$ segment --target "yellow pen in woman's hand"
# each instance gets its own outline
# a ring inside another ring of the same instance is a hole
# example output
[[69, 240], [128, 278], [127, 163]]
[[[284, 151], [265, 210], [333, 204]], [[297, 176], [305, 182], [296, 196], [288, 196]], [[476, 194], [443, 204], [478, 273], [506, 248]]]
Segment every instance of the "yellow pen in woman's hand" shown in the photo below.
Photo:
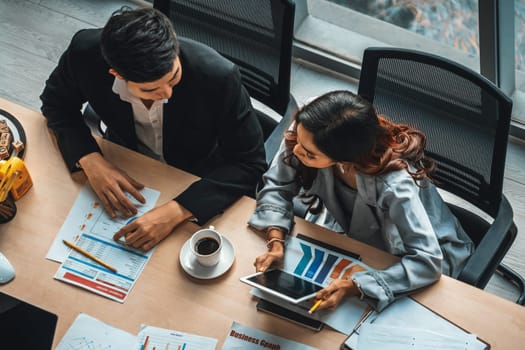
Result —
[[315, 311], [316, 311], [318, 307], [319, 307], [323, 300], [322, 299], [318, 299], [320, 300], [317, 300], [313, 306], [309, 309], [308, 313], [311, 314]]

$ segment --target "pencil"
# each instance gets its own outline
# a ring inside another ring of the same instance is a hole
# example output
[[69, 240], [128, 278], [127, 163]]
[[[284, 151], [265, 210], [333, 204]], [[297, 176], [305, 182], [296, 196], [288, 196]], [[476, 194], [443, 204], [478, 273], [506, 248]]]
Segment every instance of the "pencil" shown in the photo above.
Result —
[[74, 244], [66, 240], [63, 240], [64, 245], [65, 244], [69, 247], [81, 254], [91, 259], [109, 270], [113, 272], [117, 272], [116, 268], [115, 268], [88, 252]]
[[318, 300], [317, 300], [315, 304], [309, 309], [308, 313], [311, 314], [317, 309], [322, 302], [324, 300], [320, 299]]

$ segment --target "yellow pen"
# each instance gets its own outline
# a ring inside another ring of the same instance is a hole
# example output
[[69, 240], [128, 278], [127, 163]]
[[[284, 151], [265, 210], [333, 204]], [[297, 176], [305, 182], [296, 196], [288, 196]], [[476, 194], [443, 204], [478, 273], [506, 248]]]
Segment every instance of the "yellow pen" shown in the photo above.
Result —
[[91, 259], [109, 270], [116, 273], [117, 272], [116, 268], [113, 267], [107, 263], [88, 252], [76, 245], [66, 240], [63, 240], [64, 245], [65, 244], [69, 247], [81, 254]]
[[318, 299], [320, 300], [317, 300], [313, 306], [309, 309], [308, 313], [311, 314], [319, 307], [323, 300], [322, 299]]

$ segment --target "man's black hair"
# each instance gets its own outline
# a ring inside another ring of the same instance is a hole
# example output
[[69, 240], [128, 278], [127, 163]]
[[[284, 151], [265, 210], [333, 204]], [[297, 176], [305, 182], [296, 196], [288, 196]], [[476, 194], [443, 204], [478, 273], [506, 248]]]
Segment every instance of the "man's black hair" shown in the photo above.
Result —
[[179, 52], [179, 45], [172, 25], [169, 19], [158, 10], [151, 8], [132, 9], [128, 7], [124, 7], [114, 12], [103, 29], [101, 37], [101, 51], [108, 64], [126, 80], [138, 83], [156, 81], [171, 71], [173, 67], [173, 63]]

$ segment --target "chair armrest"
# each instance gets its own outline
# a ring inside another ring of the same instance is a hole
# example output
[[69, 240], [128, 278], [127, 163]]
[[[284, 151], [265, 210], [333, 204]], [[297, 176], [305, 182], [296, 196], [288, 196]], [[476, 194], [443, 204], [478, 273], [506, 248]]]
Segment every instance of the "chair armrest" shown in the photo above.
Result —
[[488, 230], [458, 277], [458, 279], [462, 281], [480, 288], [484, 288], [495, 271], [497, 267], [514, 240], [517, 230], [513, 220], [513, 213], [512, 208], [504, 195], [502, 195], [498, 213], [494, 221]]
[[277, 125], [266, 140], [264, 147], [265, 147], [267, 164], [270, 164], [277, 152], [283, 139], [283, 135], [290, 125], [292, 121], [296, 111], [298, 107], [295, 99], [290, 93], [290, 99], [286, 111]]

